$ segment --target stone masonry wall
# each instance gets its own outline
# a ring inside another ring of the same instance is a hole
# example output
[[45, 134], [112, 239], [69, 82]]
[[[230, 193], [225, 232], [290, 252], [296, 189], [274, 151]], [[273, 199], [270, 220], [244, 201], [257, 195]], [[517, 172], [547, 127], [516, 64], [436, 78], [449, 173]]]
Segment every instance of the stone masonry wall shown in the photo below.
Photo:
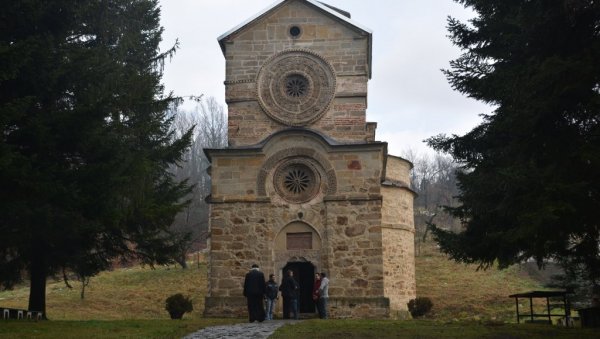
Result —
[[382, 299], [383, 291], [382, 231], [381, 226], [381, 199], [374, 200], [336, 201], [327, 201], [327, 229], [329, 258], [328, 269], [330, 280], [330, 310], [332, 317], [337, 318], [353, 317], [358, 318], [375, 318], [386, 317], [389, 311], [387, 299]]
[[[366, 116], [366, 100], [358, 97], [337, 98], [333, 102], [328, 112], [319, 120], [307, 127], [323, 132], [340, 142], [349, 141], [347, 142], [368, 141], [373, 138], [372, 132], [367, 129]], [[255, 145], [273, 133], [288, 128], [288, 127], [269, 118], [262, 110], [258, 102], [252, 99], [252, 101], [234, 102], [228, 104], [228, 126], [231, 146]]]
[[[413, 205], [414, 193], [407, 188], [396, 184], [382, 185], [381, 191], [383, 199], [382, 208], [382, 223], [384, 282], [384, 294], [390, 301], [390, 317], [407, 317], [407, 304], [409, 300], [415, 298], [416, 294], [414, 250], [414, 226]], [[394, 182], [400, 182], [408, 179], [410, 167], [408, 162], [400, 158], [388, 157], [386, 176]]]
[[404, 317], [407, 310], [407, 304], [409, 300], [416, 297], [415, 270], [414, 261], [414, 233], [407, 230], [390, 228], [383, 228], [382, 233], [383, 240], [384, 276], [384, 295], [390, 300], [390, 314], [394, 317]]
[[210, 253], [208, 257], [208, 296], [205, 303], [205, 316], [225, 316], [240, 317], [244, 315], [245, 299], [242, 295], [244, 277], [252, 263], [256, 263], [262, 266], [267, 265], [270, 252], [266, 240], [274, 237], [269, 223], [267, 205], [254, 203], [229, 203], [225, 204], [212, 204], [209, 228], [210, 233], [209, 244]]
[[[229, 140], [232, 146], [238, 146], [256, 144], [272, 133], [286, 127], [268, 117], [257, 102], [256, 86], [255, 82], [259, 71], [266, 61], [276, 53], [290, 49], [308, 49], [318, 54], [331, 64], [336, 74], [337, 89], [330, 108], [323, 117], [307, 127], [325, 132], [333, 138], [340, 141], [365, 141], [372, 137], [366, 126], [366, 102], [368, 74], [368, 39], [357, 30], [339, 22], [308, 5], [298, 1], [291, 1], [232, 37], [226, 44], [226, 99], [229, 110]], [[288, 32], [292, 24], [302, 27], [302, 33], [299, 38], [292, 39]]]
[[206, 299], [205, 316], [231, 316], [238, 317], [246, 315], [246, 302], [242, 295], [243, 279], [251, 265], [257, 263], [266, 276], [271, 273], [276, 274], [276, 281], [281, 281], [283, 266], [292, 259], [303, 258], [313, 263], [317, 269], [322, 270], [324, 259], [321, 248], [314, 248], [310, 250], [282, 251], [276, 249], [276, 238], [287, 225], [302, 223], [319, 235], [321, 246], [327, 241], [323, 239], [325, 222], [324, 207], [322, 203], [309, 206], [275, 207], [266, 202], [232, 202], [211, 204], [210, 235], [208, 269], [208, 295]]
[[386, 174], [386, 178], [403, 183], [407, 186], [410, 184], [410, 172], [412, 168], [412, 164], [408, 161], [402, 158], [388, 154], [387, 159]]
[[381, 191], [383, 197], [382, 220], [382, 226], [388, 227], [401, 228], [409, 231], [414, 232], [414, 222], [413, 207], [414, 193], [408, 189], [391, 186], [382, 186]]
[[246, 200], [251, 201], [256, 198], [256, 177], [263, 160], [261, 155], [256, 154], [252, 156], [241, 157], [237, 156], [217, 157], [213, 160], [211, 171], [212, 183], [211, 192], [212, 198], [219, 199], [226, 197], [230, 200]]
[[[319, 141], [301, 134], [289, 134], [275, 137], [264, 147], [264, 151], [247, 152], [242, 156], [234, 152], [213, 157], [212, 162], [211, 175], [213, 179], [211, 197], [219, 202], [223, 199], [229, 200], [251, 201], [257, 198], [257, 178], [260, 170], [269, 159], [280, 152], [286, 152], [290, 157], [297, 153], [295, 149], [308, 150], [317, 161], [325, 162], [321, 164], [323, 171], [333, 168], [337, 180], [335, 196], [356, 197], [367, 197], [380, 194], [380, 179], [382, 171], [383, 154], [382, 145], [374, 145], [369, 150], [358, 151], [351, 148], [343, 151], [331, 152]], [[268, 196], [275, 196], [272, 180], [267, 178], [266, 181]], [[272, 176], [276, 163], [268, 174]]]
[[[211, 205], [210, 248], [208, 277], [209, 285], [205, 316], [243, 316], [245, 311], [244, 299], [241, 295], [243, 279], [251, 263], [258, 263], [264, 273], [273, 272], [281, 280], [281, 270], [286, 262], [294, 258], [308, 258], [318, 270], [328, 272], [331, 280], [330, 291], [331, 298], [330, 309], [332, 317], [355, 317], [359, 318], [386, 317], [389, 312], [389, 301], [381, 297], [384, 292], [384, 276], [382, 252], [381, 200], [331, 201], [310, 206], [284, 207], [274, 207], [267, 203], [227, 203]], [[281, 229], [291, 222], [301, 222], [312, 226], [321, 236], [322, 248], [302, 251], [274, 251], [274, 240]]]
[[[327, 271], [331, 278], [332, 316], [343, 317], [383, 317], [389, 313], [389, 301], [383, 298], [383, 276], [380, 179], [383, 161], [383, 145], [372, 144], [361, 151], [350, 149], [331, 153], [319, 138], [311, 134], [299, 133], [289, 133], [273, 137], [261, 150], [247, 151], [242, 155], [234, 149], [213, 155], [211, 175], [217, 180], [213, 183], [210, 226], [209, 285], [205, 316], [240, 316], [245, 312], [241, 289], [244, 276], [252, 263], [258, 263], [265, 273], [275, 273], [277, 279], [281, 280], [281, 270], [288, 261], [306, 260], [312, 263], [318, 271]], [[265, 181], [267, 197], [257, 196], [257, 175], [272, 158], [282, 162], [297, 154], [289, 149], [309, 150], [307, 154], [336, 172], [336, 190], [325, 196], [319, 195], [307, 203], [297, 204], [286, 203], [273, 188], [273, 177], [276, 164], [268, 169], [268, 174]], [[321, 247], [308, 250], [283, 251], [275, 248], [277, 244], [275, 240], [284, 227], [293, 223], [306, 225], [319, 236]]]

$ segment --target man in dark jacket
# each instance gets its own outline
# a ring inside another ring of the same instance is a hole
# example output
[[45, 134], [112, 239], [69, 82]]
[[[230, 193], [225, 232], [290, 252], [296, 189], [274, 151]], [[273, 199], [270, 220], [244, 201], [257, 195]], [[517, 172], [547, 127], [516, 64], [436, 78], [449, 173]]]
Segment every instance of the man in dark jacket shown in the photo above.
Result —
[[282, 293], [283, 301], [283, 319], [290, 319], [290, 311], [294, 314], [293, 318], [298, 320], [298, 297], [299, 285], [293, 276], [293, 271], [288, 269], [287, 274], [283, 279], [279, 289]]
[[266, 314], [266, 320], [273, 320], [273, 312], [275, 307], [276, 301], [278, 298], [279, 289], [279, 285], [276, 283], [274, 274], [270, 274], [269, 279], [266, 284], [266, 288], [265, 299], [267, 307]]
[[261, 322], [265, 320], [265, 313], [263, 305], [263, 300], [265, 293], [265, 278], [263, 273], [259, 271], [259, 266], [253, 263], [251, 271], [247, 273], [245, 277], [243, 294], [247, 299], [247, 303], [250, 323], [257, 321]]

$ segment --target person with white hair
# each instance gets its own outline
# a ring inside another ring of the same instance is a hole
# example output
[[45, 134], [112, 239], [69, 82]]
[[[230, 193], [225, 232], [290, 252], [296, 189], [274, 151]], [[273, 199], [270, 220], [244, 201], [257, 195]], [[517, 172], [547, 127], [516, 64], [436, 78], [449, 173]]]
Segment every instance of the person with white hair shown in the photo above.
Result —
[[319, 295], [317, 306], [319, 310], [319, 314], [321, 319], [328, 319], [327, 310], [327, 303], [329, 295], [328, 294], [329, 280], [327, 277], [325, 271], [319, 274], [321, 278], [319, 290], [318, 296]]

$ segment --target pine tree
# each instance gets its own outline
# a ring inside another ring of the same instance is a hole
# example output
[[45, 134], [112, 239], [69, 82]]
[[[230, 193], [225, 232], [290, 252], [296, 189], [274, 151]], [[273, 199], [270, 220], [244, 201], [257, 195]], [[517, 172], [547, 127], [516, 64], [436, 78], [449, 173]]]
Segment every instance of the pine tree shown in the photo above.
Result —
[[448, 209], [463, 222], [464, 230], [457, 234], [435, 228], [435, 234], [443, 250], [456, 260], [490, 267], [497, 262], [501, 268], [533, 258], [541, 265], [549, 259], [582, 267], [588, 280], [597, 286], [600, 282], [600, 225], [597, 213], [600, 209], [600, 70], [600, 2], [572, 0], [552, 1], [533, 0], [503, 1], [463, 0], [458, 2], [474, 10], [476, 17], [468, 24], [450, 18], [448, 27], [453, 41], [464, 53], [451, 63], [451, 69], [445, 72], [453, 88], [470, 97], [492, 105], [495, 111], [485, 116], [482, 123], [463, 136], [439, 136], [428, 139], [428, 143], [436, 149], [450, 153], [462, 166], [464, 171], [458, 175], [460, 207]]
[[63, 270], [72, 270], [81, 276], [91, 276], [108, 267], [114, 258], [134, 258], [146, 263], [166, 263], [172, 261], [186, 235], [170, 232], [168, 227], [174, 216], [185, 203], [182, 199], [191, 189], [186, 182], [176, 183], [167, 170], [170, 165], [178, 161], [190, 142], [191, 131], [176, 139], [169, 131], [170, 118], [167, 113], [179, 100], [165, 93], [161, 81], [163, 61], [174, 53], [176, 46], [161, 54], [158, 47], [161, 40], [160, 13], [156, 0], [100, 0], [82, 1], [53, 0], [47, 1], [23, 0], [4, 3], [0, 11], [0, 215], [0, 283], [8, 288], [20, 280], [22, 272], [28, 272], [31, 284], [28, 309], [45, 312], [45, 286], [47, 277]]

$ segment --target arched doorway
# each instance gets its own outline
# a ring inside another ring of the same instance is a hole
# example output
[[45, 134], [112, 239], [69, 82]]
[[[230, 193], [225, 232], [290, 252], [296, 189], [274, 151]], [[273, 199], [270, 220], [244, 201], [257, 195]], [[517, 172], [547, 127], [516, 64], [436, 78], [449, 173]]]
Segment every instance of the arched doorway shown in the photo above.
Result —
[[275, 265], [281, 269], [281, 277], [285, 276], [287, 270], [290, 269], [294, 272], [294, 276], [300, 285], [299, 304], [299, 313], [315, 313], [315, 307], [312, 297], [312, 291], [315, 273], [322, 266], [321, 259], [321, 250], [322, 242], [321, 237], [317, 231], [310, 225], [301, 221], [295, 221], [286, 225], [280, 230], [275, 238], [273, 257]]
[[314, 265], [310, 262], [288, 262], [283, 269], [282, 276], [284, 276], [288, 270], [294, 271], [293, 275], [300, 285], [300, 290], [298, 302], [299, 312], [302, 313], [315, 313], [315, 306], [312, 297], [312, 290], [314, 281], [315, 269]]

